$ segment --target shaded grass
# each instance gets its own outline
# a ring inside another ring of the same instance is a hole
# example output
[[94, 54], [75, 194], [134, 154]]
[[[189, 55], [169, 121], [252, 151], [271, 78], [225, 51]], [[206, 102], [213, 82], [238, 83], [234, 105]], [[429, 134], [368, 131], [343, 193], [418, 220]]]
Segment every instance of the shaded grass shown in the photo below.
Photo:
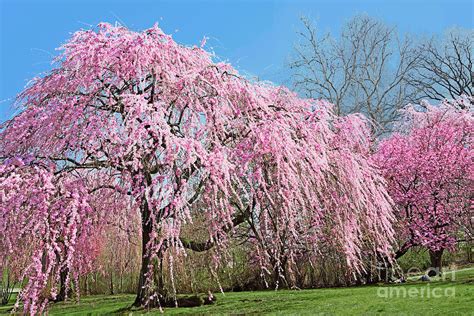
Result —
[[[314, 315], [312, 314], [339, 315], [370, 314], [386, 313], [404, 315], [445, 315], [460, 314], [473, 315], [474, 299], [474, 268], [458, 270], [455, 274], [445, 273], [444, 278], [438, 278], [429, 283], [410, 280], [404, 284], [366, 286], [343, 288], [337, 288], [306, 290], [297, 291], [293, 290], [245, 292], [232, 292], [216, 295], [217, 300], [216, 304], [192, 308], [165, 308], [165, 314], [231, 314], [236, 315], [249, 314]], [[52, 305], [50, 311], [50, 315], [86, 315], [109, 314], [136, 315], [147, 313], [152, 315], [161, 313], [157, 309], [149, 311], [128, 308], [134, 300], [134, 295], [110, 295], [108, 296], [91, 296], [82, 298], [79, 304], [72, 302], [59, 303]], [[0, 307], [0, 313], [8, 312], [11, 307]], [[438, 293], [441, 297], [432, 297]], [[393, 297], [383, 297], [386, 294]]]

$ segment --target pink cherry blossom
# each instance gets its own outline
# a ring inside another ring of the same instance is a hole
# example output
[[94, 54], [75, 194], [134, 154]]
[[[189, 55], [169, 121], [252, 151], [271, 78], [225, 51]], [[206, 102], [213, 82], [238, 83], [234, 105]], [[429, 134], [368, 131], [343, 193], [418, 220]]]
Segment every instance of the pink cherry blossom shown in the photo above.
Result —
[[[63, 53], [58, 59], [58, 67], [42, 78], [37, 79], [18, 98], [23, 111], [2, 126], [0, 134], [0, 156], [4, 158], [0, 171], [1, 205], [1, 233], [6, 235], [6, 248], [15, 251], [23, 238], [32, 238], [30, 264], [23, 275], [26, 283], [19, 298], [24, 301], [26, 311], [33, 314], [45, 309], [49, 295], [47, 289], [55, 289], [62, 268], [67, 268], [68, 278], [75, 278], [80, 272], [86, 249], [100, 249], [101, 231], [117, 221], [126, 228], [141, 218], [142, 261], [135, 305], [146, 305], [162, 296], [152, 285], [154, 262], [167, 252], [171, 272], [178, 256], [186, 255], [185, 248], [201, 251], [213, 248], [217, 264], [221, 259], [237, 226], [252, 225], [253, 250], [260, 261], [262, 270], [283, 275], [303, 252], [318, 257], [322, 243], [330, 243], [344, 259], [347, 270], [356, 273], [364, 270], [363, 255], [368, 252], [390, 256], [393, 237], [392, 202], [385, 189], [384, 181], [369, 159], [371, 139], [366, 121], [360, 116], [336, 117], [328, 102], [302, 99], [285, 88], [247, 80], [228, 64], [213, 62], [212, 55], [200, 48], [179, 45], [157, 27], [139, 33], [102, 23], [97, 30], [79, 31], [62, 47]], [[197, 216], [208, 226], [208, 241], [203, 244], [186, 241], [181, 236], [183, 226], [192, 223]]]

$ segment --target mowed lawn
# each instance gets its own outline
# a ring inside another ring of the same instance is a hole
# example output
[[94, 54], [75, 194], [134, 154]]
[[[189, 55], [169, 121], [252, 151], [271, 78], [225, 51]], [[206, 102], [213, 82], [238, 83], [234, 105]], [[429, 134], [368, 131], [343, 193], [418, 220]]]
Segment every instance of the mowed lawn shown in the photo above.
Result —
[[[231, 292], [223, 294], [217, 294], [217, 302], [213, 305], [191, 308], [165, 308], [165, 314], [262, 314], [301, 315], [324, 314], [349, 315], [387, 313], [405, 315], [450, 315], [457, 314], [474, 315], [474, 267], [455, 272], [453, 280], [451, 273], [445, 273], [445, 278], [429, 282], [411, 281], [404, 284], [364, 286], [358, 287], [305, 290], [293, 290], [242, 292]], [[82, 297], [80, 303], [69, 302], [52, 305], [49, 314], [54, 315], [86, 315], [109, 314], [131, 315], [150, 314], [160, 314], [159, 310], [143, 311], [145, 310], [127, 309], [134, 300], [134, 295], [114, 295], [112, 296], [96, 296]], [[0, 307], [0, 313], [7, 313], [11, 309], [11, 305]]]

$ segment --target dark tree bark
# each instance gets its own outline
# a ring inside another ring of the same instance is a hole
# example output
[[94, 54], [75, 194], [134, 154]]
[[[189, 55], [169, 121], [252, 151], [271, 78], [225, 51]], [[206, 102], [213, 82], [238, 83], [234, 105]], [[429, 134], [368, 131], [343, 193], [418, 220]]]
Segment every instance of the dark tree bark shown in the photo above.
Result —
[[433, 251], [429, 251], [431, 263], [431, 266], [428, 272], [428, 275], [431, 276], [441, 275], [442, 269], [442, 256], [444, 249], [439, 249], [441, 250]]
[[136, 296], [133, 306], [144, 306], [146, 303], [149, 296], [148, 293], [149, 289], [147, 283], [147, 278], [149, 278], [149, 272], [151, 264], [151, 252], [146, 248], [151, 238], [153, 227], [152, 223], [150, 219], [150, 210], [146, 200], [144, 198], [141, 206], [142, 226], [142, 247], [141, 266]]
[[400, 258], [407, 253], [410, 248], [409, 246], [404, 247], [403, 245], [401, 249], [400, 247], [400, 249], [396, 251], [395, 255], [395, 259], [399, 259]]
[[[142, 220], [142, 247], [141, 266], [136, 296], [133, 306], [146, 306], [153, 307], [159, 304], [156, 300], [152, 301], [148, 299], [152, 294], [157, 294], [161, 306], [174, 306], [175, 300], [167, 294], [164, 287], [163, 270], [163, 266], [162, 259], [167, 247], [166, 241], [159, 250], [158, 257], [158, 262], [153, 262], [151, 253], [147, 245], [149, 244], [153, 230], [153, 224], [151, 220], [151, 211], [145, 197], [143, 200], [140, 208]], [[193, 241], [185, 238], [180, 238], [184, 248], [189, 249], [195, 252], [203, 252], [212, 248], [217, 244], [213, 241], [209, 240], [202, 242]], [[250, 209], [256, 205], [253, 204], [248, 206], [244, 211], [240, 210], [233, 219], [231, 226], [224, 226], [223, 230], [227, 232], [233, 227], [237, 226], [245, 222], [249, 215]], [[151, 267], [156, 268], [155, 273], [157, 286], [152, 289], [146, 282], [153, 277], [150, 275]], [[150, 183], [152, 179], [147, 179]], [[160, 220], [161, 217], [156, 219]]]
[[67, 282], [68, 270], [66, 266], [65, 268], [61, 269], [60, 274], [60, 290], [55, 300], [55, 302], [61, 302], [65, 300], [66, 298], [66, 296], [70, 296], [72, 292], [70, 288], [66, 291], [67, 286]]
[[113, 295], [114, 295], [114, 291], [113, 276], [113, 271], [111, 271], [110, 274], [110, 294]]

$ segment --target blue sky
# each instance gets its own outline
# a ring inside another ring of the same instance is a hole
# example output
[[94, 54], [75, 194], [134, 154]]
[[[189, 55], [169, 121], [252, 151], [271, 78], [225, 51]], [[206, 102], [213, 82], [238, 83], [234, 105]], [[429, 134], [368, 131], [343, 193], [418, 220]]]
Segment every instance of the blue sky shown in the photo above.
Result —
[[102, 21], [119, 23], [135, 30], [149, 28], [156, 22], [179, 42], [185, 44], [199, 44], [204, 35], [209, 37], [207, 47], [212, 48], [221, 59], [229, 61], [242, 72], [281, 84], [288, 83], [289, 74], [285, 67], [296, 40], [295, 30], [301, 29], [300, 17], [304, 15], [316, 20], [321, 30], [337, 32], [343, 23], [357, 13], [366, 13], [398, 27], [400, 31], [427, 36], [455, 26], [473, 29], [473, 0], [402, 0], [398, 1], [378, 0], [345, 1], [341, 0], [293, 1], [162, 1], [120, 1], [87, 1], [65, 0], [61, 1], [17, 0], [0, 0], [0, 123], [15, 114], [12, 105], [15, 95], [21, 91], [29, 79], [50, 69], [51, 58], [58, 53], [55, 49], [69, 37], [72, 32], [82, 28], [90, 28]]

